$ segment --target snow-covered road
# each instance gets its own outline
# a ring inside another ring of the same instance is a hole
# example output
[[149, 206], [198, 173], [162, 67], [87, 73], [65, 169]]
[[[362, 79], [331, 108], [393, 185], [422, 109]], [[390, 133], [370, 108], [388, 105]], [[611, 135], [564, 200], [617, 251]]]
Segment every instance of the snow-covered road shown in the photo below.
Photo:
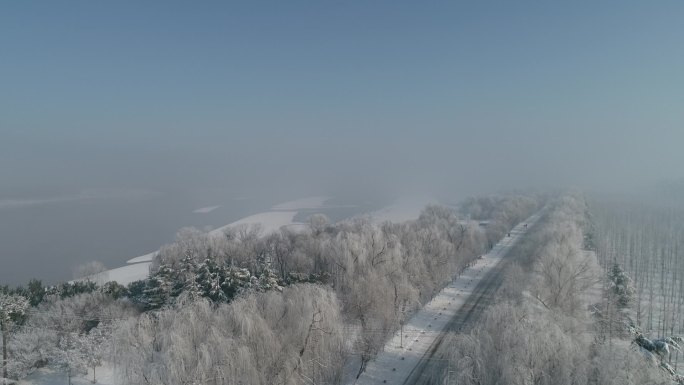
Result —
[[[426, 366], [425, 363], [431, 360], [440, 360], [431, 354], [449, 329], [455, 326], [454, 322], [461, 318], [465, 321], [473, 307], [478, 305], [481, 296], [485, 295], [490, 286], [482, 279], [487, 276], [486, 281], [493, 281], [499, 279], [497, 266], [515, 244], [539, 218], [541, 214], [537, 213], [515, 227], [508, 236], [503, 238], [494, 248], [466, 270], [439, 293], [404, 325], [403, 336], [397, 331], [387, 343], [383, 351], [367, 367], [365, 372], [353, 383], [361, 385], [380, 384], [411, 384], [417, 382]], [[468, 306], [464, 306], [468, 301], [473, 302]]]

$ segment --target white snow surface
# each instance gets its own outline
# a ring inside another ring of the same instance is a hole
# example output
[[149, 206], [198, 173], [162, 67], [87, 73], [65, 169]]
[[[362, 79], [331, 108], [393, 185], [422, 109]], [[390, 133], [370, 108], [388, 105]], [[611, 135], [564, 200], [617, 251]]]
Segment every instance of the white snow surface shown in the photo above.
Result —
[[229, 228], [242, 225], [257, 225], [261, 226], [262, 233], [266, 235], [274, 232], [285, 226], [300, 225], [294, 222], [294, 218], [297, 214], [297, 211], [270, 211], [249, 216], [227, 225], [216, 229], [210, 232], [211, 235], [219, 235]]
[[103, 284], [107, 282], [114, 281], [122, 285], [127, 285], [133, 282], [147, 278], [149, 274], [149, 269], [152, 261], [148, 262], [143, 262], [125, 265], [121, 267], [108, 270], [86, 278], [99, 284]]
[[200, 208], [197, 209], [192, 211], [194, 213], [199, 213], [201, 214], [208, 213], [217, 209], [221, 207], [220, 205], [215, 205], [217, 206], [211, 206]]
[[158, 253], [158, 251], [156, 251], [137, 257], [133, 258], [127, 261], [126, 263], [130, 264], [144, 262], [151, 262]]
[[[65, 371], [51, 368], [40, 368], [25, 378], [16, 382], [17, 385], [63, 385], [68, 383], [68, 377]], [[104, 385], [117, 385], [114, 380], [113, 369], [109, 364], [105, 364], [96, 368], [96, 376], [97, 384]], [[74, 375], [71, 379], [72, 385], [92, 385], [92, 368], [88, 368], [88, 375]]]
[[[382, 352], [372, 361], [368, 365], [364, 373], [356, 380], [350, 380], [346, 383], [359, 385], [374, 384], [399, 384], [403, 383], [446, 327], [457, 311], [461, 308], [482, 278], [503, 259], [511, 248], [541, 216], [537, 213], [511, 230], [511, 236], [503, 239], [488, 253], [465, 270], [410, 319], [404, 326], [403, 346], [399, 330], [395, 332], [393, 336], [386, 344]], [[524, 223], [528, 223], [528, 228], [524, 228]]]
[[312, 196], [314, 197], [309, 197], [295, 200], [275, 205], [270, 210], [276, 210], [295, 211], [305, 209], [316, 209], [325, 207], [325, 202], [331, 199], [331, 197], [325, 196]]

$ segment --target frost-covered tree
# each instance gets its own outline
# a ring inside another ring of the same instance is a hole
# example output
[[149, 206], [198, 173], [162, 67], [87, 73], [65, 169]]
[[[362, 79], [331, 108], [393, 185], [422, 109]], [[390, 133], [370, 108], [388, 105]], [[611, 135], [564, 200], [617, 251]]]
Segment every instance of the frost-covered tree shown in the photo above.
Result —
[[214, 302], [219, 303], [228, 302], [230, 293], [226, 293], [224, 285], [225, 279], [225, 273], [219, 264], [215, 260], [207, 259], [196, 267], [196, 278], [199, 292], [201, 296], [209, 299]]
[[457, 383], [466, 385], [525, 384], [552, 385], [572, 385], [587, 384], [590, 370], [589, 359], [583, 340], [574, 334], [572, 327], [563, 318], [543, 308], [536, 308], [528, 304], [523, 306], [503, 303], [492, 307], [469, 335], [455, 335], [447, 342], [452, 348], [449, 360], [457, 378]]
[[339, 381], [341, 365], [344, 361], [345, 339], [339, 301], [331, 290], [315, 285], [294, 285], [278, 292], [251, 293], [216, 308], [205, 299], [183, 296], [170, 308], [159, 311], [153, 316], [149, 315], [123, 322], [115, 328], [114, 359], [116, 376], [119, 383], [152, 385], [194, 383], [231, 384], [241, 383], [258, 384], [301, 384], [305, 378], [315, 379], [317, 383], [333, 383]]
[[591, 310], [595, 320], [598, 332], [598, 339], [607, 340], [612, 344], [614, 337], [621, 338], [630, 338], [630, 329], [635, 328], [630, 307], [634, 302], [635, 296], [635, 292], [630, 278], [621, 268], [618, 264], [614, 264], [608, 272], [604, 284], [603, 299], [600, 303], [592, 304]]
[[92, 382], [97, 383], [96, 373], [96, 369], [101, 365], [111, 349], [111, 323], [101, 323], [99, 326], [86, 333], [82, 333], [77, 340], [77, 347], [81, 355], [84, 364], [93, 371], [93, 377]]
[[48, 288], [44, 287], [41, 280], [32, 279], [27, 284], [26, 288], [21, 287], [17, 288], [16, 292], [25, 297], [29, 300], [30, 306], [34, 307], [39, 305], [45, 298], [48, 292]]
[[284, 229], [266, 237], [264, 241], [268, 250], [270, 251], [270, 258], [272, 266], [277, 272], [281, 280], [285, 280], [290, 272], [290, 266], [293, 252], [295, 251], [295, 240], [297, 235], [286, 229]]
[[639, 352], [632, 349], [616, 349], [605, 344], [598, 344], [593, 346], [594, 351], [592, 355], [590, 384], [603, 385], [638, 385], [647, 384], [672, 385], [671, 376], [664, 371], [659, 369], [658, 364], [653, 362], [650, 358], [644, 359], [644, 356]]
[[566, 197], [556, 203], [557, 207], [552, 212], [540, 235], [541, 248], [537, 251], [534, 269], [538, 277], [533, 288], [533, 292], [538, 300], [548, 307], [560, 309], [568, 314], [579, 312], [584, 307], [581, 302], [581, 294], [599, 281], [599, 267], [593, 253], [583, 250], [582, 222], [584, 213], [582, 209], [583, 205], [574, 197]]
[[2, 379], [8, 379], [8, 343], [10, 334], [16, 321], [20, 320], [26, 313], [29, 306], [28, 300], [22, 296], [11, 294], [0, 293], [0, 332], [2, 339]]
[[123, 300], [117, 300], [105, 294], [96, 292], [65, 298], [51, 297], [32, 312], [25, 324], [32, 328], [43, 328], [57, 332], [59, 336], [70, 333], [78, 334], [89, 331], [100, 324], [135, 315], [137, 311], [129, 301]]
[[616, 304], [623, 309], [628, 307], [634, 303], [636, 294], [631, 278], [627, 274], [618, 263], [614, 263], [608, 274], [610, 289], [616, 300]]
[[9, 347], [11, 359], [8, 370], [10, 378], [23, 378], [37, 368], [44, 367], [49, 364], [52, 354], [52, 348], [56, 342], [56, 333], [52, 330], [24, 325], [15, 332], [9, 342]]
[[105, 265], [98, 261], [92, 261], [76, 266], [73, 270], [73, 278], [87, 281], [91, 281], [100, 284], [105, 284], [108, 280], [108, 276], [104, 273], [107, 269]]
[[80, 342], [80, 336], [75, 333], [67, 333], [60, 336], [57, 343], [52, 349], [50, 363], [54, 366], [63, 370], [67, 373], [68, 385], [72, 384], [71, 380], [74, 375], [78, 373], [86, 373], [88, 368], [86, 357], [81, 349]]
[[650, 361], [658, 363], [659, 367], [661, 368], [671, 376], [677, 377], [678, 375], [675, 370], [670, 364], [670, 360], [672, 351], [681, 352], [684, 342], [684, 338], [677, 336], [665, 337], [653, 339], [650, 339], [644, 336], [638, 329], [632, 342]]
[[137, 315], [137, 311], [129, 301], [116, 299], [106, 294], [95, 292], [64, 298], [50, 296], [36, 308], [32, 309], [21, 330], [15, 337], [12, 346], [12, 351], [20, 358], [16, 369], [18, 373], [28, 373], [31, 368], [52, 365], [70, 372], [85, 370], [84, 368], [96, 366], [104, 353], [97, 349], [107, 349], [107, 331], [112, 323]]
[[280, 290], [281, 286], [279, 279], [273, 271], [268, 268], [262, 268], [257, 275], [247, 269], [231, 265], [227, 261], [208, 258], [202, 261], [189, 258], [185, 258], [174, 265], [161, 264], [149, 278], [139, 284], [132, 285], [128, 288], [132, 299], [148, 310], [160, 309], [164, 306], [173, 304], [181, 295], [207, 298], [216, 303], [228, 302], [240, 293], [249, 290], [263, 291], [268, 290]]
[[99, 291], [102, 293], [112, 297], [114, 300], [130, 296], [127, 287], [126, 287], [114, 281], [110, 281], [101, 286]]
[[330, 219], [326, 215], [322, 214], [313, 214], [308, 219], [309, 226], [314, 236], [317, 236], [323, 233], [330, 224]]
[[95, 282], [89, 281], [75, 281], [73, 282], [67, 282], [61, 283], [55, 286], [47, 287], [45, 295], [48, 296], [57, 296], [61, 298], [67, 298], [76, 296], [81, 294], [92, 293], [98, 291], [98, 286]]

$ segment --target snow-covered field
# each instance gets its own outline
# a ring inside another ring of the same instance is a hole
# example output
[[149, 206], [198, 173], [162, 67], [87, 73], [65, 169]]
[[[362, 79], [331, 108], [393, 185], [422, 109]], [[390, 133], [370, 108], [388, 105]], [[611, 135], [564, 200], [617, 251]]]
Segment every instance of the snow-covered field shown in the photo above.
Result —
[[[386, 344], [383, 351], [373, 361], [369, 363], [365, 372], [356, 380], [347, 381], [353, 384], [402, 384], [447, 326], [449, 322], [463, 305], [483, 277], [503, 259], [511, 248], [528, 229], [521, 223], [511, 231], [511, 237], [504, 238], [488, 253], [467, 269], [440, 292], [405, 324], [403, 338], [398, 330]], [[535, 214], [526, 221], [529, 227], [539, 219], [539, 214]]]

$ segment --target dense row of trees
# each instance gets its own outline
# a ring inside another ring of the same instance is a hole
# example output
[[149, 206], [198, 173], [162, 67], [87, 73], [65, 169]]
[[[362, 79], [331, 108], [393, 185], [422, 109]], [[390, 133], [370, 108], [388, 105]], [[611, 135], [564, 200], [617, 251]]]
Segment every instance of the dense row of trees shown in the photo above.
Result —
[[491, 196], [486, 196], [467, 198], [460, 206], [460, 211], [469, 219], [477, 221], [486, 221], [486, 237], [488, 245], [490, 248], [497, 242], [504, 237], [510, 228], [526, 219], [532, 207], [538, 207], [539, 203], [547, 198], [543, 196], [538, 196], [534, 198], [522, 195], [508, 196], [493, 195]]
[[630, 336], [617, 348], [608, 343], [604, 335], [607, 331], [595, 314], [586, 307], [594, 301], [603, 302], [601, 298], [592, 299], [588, 295], [600, 278], [606, 281], [604, 298], [610, 293], [614, 306], [629, 307], [629, 283], [624, 273], [616, 269], [604, 274], [593, 253], [584, 249], [585, 239], [583, 235], [589, 227], [586, 217], [586, 206], [581, 196], [566, 196], [556, 202], [525, 242], [514, 251], [521, 266], [512, 268], [502, 290], [502, 301], [489, 309], [472, 332], [464, 335], [453, 335], [448, 342], [451, 346], [450, 367], [459, 384], [554, 384], [671, 384], [673, 377], [634, 349], [629, 348]]
[[[307, 381], [338, 383], [346, 366], [360, 373], [402, 322], [488, 247], [494, 237], [503, 236], [508, 229], [538, 208], [537, 200], [513, 195], [505, 198], [474, 200], [463, 206], [464, 215], [443, 206], [427, 206], [418, 219], [402, 223], [375, 224], [363, 217], [332, 224], [322, 215], [313, 216], [307, 231], [283, 230], [263, 237], [258, 228], [233, 228], [216, 237], [190, 228], [179, 232], [176, 243], [161, 248], [149, 278], [124, 287], [115, 283], [78, 282], [45, 289], [37, 280], [24, 288], [0, 290], [31, 303], [23, 315], [14, 316], [7, 337], [8, 376], [16, 378], [41, 365], [62, 366], [68, 373], [94, 369], [104, 360], [114, 363], [119, 381], [130, 384], [207, 383], [299, 383]], [[460, 218], [471, 214], [475, 206], [492, 216], [487, 229]]]

